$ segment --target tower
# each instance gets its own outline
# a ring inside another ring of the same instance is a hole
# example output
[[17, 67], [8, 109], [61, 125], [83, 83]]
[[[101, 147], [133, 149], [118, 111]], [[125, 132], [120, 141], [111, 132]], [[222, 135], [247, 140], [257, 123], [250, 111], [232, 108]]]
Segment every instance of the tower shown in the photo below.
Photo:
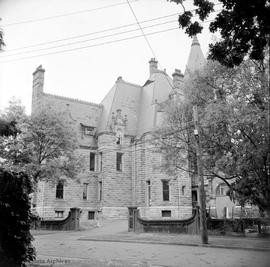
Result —
[[192, 41], [191, 49], [189, 55], [185, 71], [185, 77], [187, 74], [187, 77], [189, 73], [199, 69], [205, 65], [206, 61], [205, 59], [198, 40], [197, 36], [194, 36], [193, 40]]

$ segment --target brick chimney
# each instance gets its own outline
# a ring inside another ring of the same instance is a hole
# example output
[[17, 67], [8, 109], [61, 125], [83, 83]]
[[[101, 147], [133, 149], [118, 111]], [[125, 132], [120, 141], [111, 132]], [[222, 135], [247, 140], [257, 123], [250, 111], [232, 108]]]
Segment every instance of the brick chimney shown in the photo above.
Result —
[[158, 68], [157, 69], [158, 63], [159, 62], [154, 59], [156, 58], [151, 58], [151, 60], [149, 62], [149, 67], [150, 75], [155, 72]]
[[179, 89], [181, 86], [183, 82], [184, 76], [179, 69], [175, 69], [175, 71], [172, 75], [173, 79], [173, 88], [175, 89]]

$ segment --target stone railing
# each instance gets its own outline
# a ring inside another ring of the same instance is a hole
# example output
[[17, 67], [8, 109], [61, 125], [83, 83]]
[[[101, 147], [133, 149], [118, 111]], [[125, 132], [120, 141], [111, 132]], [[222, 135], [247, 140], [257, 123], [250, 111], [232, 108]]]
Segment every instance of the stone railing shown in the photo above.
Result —
[[64, 231], [71, 230], [79, 230], [80, 220], [79, 221], [80, 215], [80, 209], [78, 208], [71, 208], [68, 215], [65, 219], [61, 220], [40, 220], [36, 222], [33, 226], [34, 229], [39, 230], [60, 230]]
[[129, 218], [129, 223], [133, 222], [132, 223], [132, 227], [128, 226], [130, 231], [141, 232], [160, 232], [175, 233], [179, 233], [198, 234], [199, 232], [199, 221], [198, 210], [196, 209], [193, 210], [193, 214], [190, 218], [184, 219], [173, 219], [163, 220], [165, 219], [159, 220], [145, 219], [141, 218], [139, 214], [139, 210], [133, 208], [132, 213], [133, 211], [133, 216]]

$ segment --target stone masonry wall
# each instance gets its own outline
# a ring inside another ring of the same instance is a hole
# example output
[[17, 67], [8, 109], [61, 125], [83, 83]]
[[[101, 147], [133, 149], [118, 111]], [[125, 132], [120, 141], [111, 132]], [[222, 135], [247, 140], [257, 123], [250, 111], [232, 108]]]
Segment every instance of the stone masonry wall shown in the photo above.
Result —
[[[149, 218], [161, 218], [161, 210], [171, 210], [171, 214], [172, 218], [189, 218], [192, 214], [191, 191], [191, 182], [187, 173], [182, 173], [180, 172], [174, 177], [168, 175], [163, 172], [160, 167], [162, 158], [161, 154], [157, 152], [151, 144], [151, 135], [145, 135], [142, 139], [137, 141], [136, 160], [136, 195], [137, 204], [141, 209], [143, 215]], [[169, 180], [169, 201], [164, 201], [162, 191], [162, 180]], [[147, 181], [150, 181], [151, 187], [151, 200], [148, 204], [146, 193], [147, 195]]]
[[[124, 136], [121, 145], [116, 144], [116, 137], [114, 133], [108, 133], [101, 133], [98, 138], [98, 152], [102, 152], [102, 170], [99, 175], [99, 179], [102, 183], [103, 188], [102, 196], [103, 194], [101, 205], [104, 217], [108, 217], [127, 216], [127, 207], [131, 205], [131, 186], [131, 164], [132, 164], [130, 148], [130, 136]], [[116, 170], [116, 153], [118, 152], [123, 153], [122, 160], [123, 164], [122, 171]]]

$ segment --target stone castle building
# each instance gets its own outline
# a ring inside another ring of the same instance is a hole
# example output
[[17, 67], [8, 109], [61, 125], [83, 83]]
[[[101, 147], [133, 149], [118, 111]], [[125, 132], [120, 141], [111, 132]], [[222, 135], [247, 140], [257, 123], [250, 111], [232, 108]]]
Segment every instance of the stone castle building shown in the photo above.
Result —
[[[159, 167], [162, 159], [161, 154], [151, 151], [151, 133], [160, 122], [161, 118], [161, 104], [177, 91], [181, 89], [184, 76], [177, 68], [171, 78], [166, 72], [158, 69], [156, 60], [152, 58], [149, 62], [149, 77], [143, 85], [139, 85], [128, 82], [119, 77], [111, 89], [99, 105], [93, 103], [45, 93], [43, 89], [45, 71], [40, 65], [33, 74], [32, 114], [36, 112], [42, 104], [48, 104], [60, 110], [65, 110], [69, 115], [79, 136], [80, 154], [84, 155], [88, 163], [86, 173], [80, 183], [70, 180], [53, 185], [45, 182], [39, 183], [34, 205], [39, 215], [44, 218], [59, 218], [66, 217], [71, 206], [81, 208], [81, 221], [85, 222], [99, 218], [118, 218], [127, 216], [128, 206], [138, 206], [142, 217], [157, 219], [164, 218], [189, 218], [192, 214], [192, 197], [195, 202], [198, 198], [198, 183], [196, 179], [191, 179], [188, 173], [181, 172], [175, 177], [171, 177], [161, 172]], [[204, 64], [205, 60], [196, 36], [193, 40], [186, 70], [192, 71]]]

